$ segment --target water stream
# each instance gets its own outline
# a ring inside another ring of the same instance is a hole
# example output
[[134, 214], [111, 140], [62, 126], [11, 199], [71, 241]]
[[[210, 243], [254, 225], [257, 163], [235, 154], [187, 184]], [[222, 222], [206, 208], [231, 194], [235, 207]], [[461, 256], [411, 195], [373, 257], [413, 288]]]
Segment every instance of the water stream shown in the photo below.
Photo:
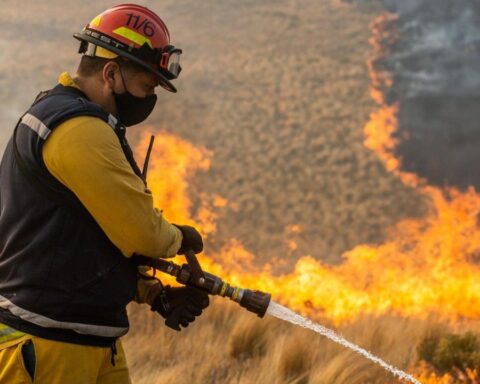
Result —
[[421, 384], [418, 380], [403, 371], [398, 369], [387, 363], [378, 357], [372, 354], [368, 351], [350, 342], [334, 331], [312, 321], [277, 303], [273, 301], [271, 301], [266, 313], [279, 319], [287, 321], [291, 323], [311, 330], [324, 336], [338, 344], [339, 344], [363, 356], [391, 373], [398, 378], [417, 384]]

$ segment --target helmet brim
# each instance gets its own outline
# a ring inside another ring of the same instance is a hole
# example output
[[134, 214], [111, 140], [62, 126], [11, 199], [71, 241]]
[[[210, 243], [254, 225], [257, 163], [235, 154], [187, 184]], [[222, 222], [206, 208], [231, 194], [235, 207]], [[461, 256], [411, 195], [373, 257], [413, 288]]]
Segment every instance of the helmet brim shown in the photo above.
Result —
[[82, 32], [80, 33], [76, 33], [72, 36], [80, 41], [88, 42], [102, 47], [121, 56], [130, 60], [158, 77], [160, 85], [169, 92], [176, 93], [177, 91], [176, 87], [170, 82], [160, 70], [156, 70], [147, 63], [141, 60], [132, 54], [125, 51], [93, 37]]

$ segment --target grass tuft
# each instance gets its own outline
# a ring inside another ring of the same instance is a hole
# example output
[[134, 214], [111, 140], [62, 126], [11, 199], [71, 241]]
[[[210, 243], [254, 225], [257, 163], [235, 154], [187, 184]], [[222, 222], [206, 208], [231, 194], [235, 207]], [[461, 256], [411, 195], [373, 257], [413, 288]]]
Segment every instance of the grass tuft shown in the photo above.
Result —
[[278, 354], [276, 365], [277, 377], [283, 378], [286, 382], [290, 383], [305, 384], [309, 382], [309, 378], [312, 362], [313, 353], [309, 337], [311, 340], [311, 334], [302, 330], [295, 330], [282, 339], [280, 339], [274, 347]]
[[437, 333], [429, 335], [423, 339], [418, 348], [418, 355], [420, 359], [427, 362], [441, 373], [458, 370], [465, 372], [469, 369], [473, 369], [480, 370], [480, 341], [478, 336], [470, 331], [462, 335], [454, 334], [447, 334], [441, 335]]
[[229, 356], [240, 360], [244, 360], [249, 358], [260, 357], [265, 354], [267, 347], [267, 330], [269, 323], [268, 321], [263, 321], [249, 316], [247, 321], [238, 321], [230, 336], [229, 351]]

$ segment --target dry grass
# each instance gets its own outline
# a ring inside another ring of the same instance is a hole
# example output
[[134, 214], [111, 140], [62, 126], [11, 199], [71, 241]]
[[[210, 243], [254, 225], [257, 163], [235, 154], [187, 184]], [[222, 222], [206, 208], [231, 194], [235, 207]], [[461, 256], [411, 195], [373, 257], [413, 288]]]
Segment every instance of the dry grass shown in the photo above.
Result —
[[259, 323], [255, 318], [250, 317], [243, 322], [236, 323], [231, 335], [229, 347], [229, 355], [234, 358], [240, 360], [244, 360], [249, 358], [260, 357], [266, 354], [267, 346], [267, 334], [268, 328], [272, 323], [268, 321]]
[[[363, 146], [363, 127], [374, 107], [369, 95], [369, 83], [366, 62], [371, 53], [368, 24], [382, 9], [364, 2], [348, 4], [339, 0], [187, 1], [166, 0], [161, 2], [139, 0], [162, 14], [170, 28], [175, 43], [184, 48], [183, 73], [177, 84], [180, 91], [176, 96], [161, 92], [157, 109], [149, 122], [213, 151], [212, 168], [192, 181], [191, 196], [195, 204], [201, 193], [223, 195], [230, 203], [218, 220], [218, 232], [207, 240], [207, 250], [219, 249], [230, 238], [237, 238], [263, 262], [276, 255], [290, 265], [299, 256], [307, 254], [322, 260], [338, 261], [341, 253], [361, 243], [381, 241], [387, 229], [402, 218], [423, 214], [420, 196], [386, 171], [378, 158]], [[130, 308], [132, 330], [124, 341], [134, 383], [240, 383], [318, 383], [322, 384], [389, 383], [390, 377], [367, 361], [318, 336], [273, 319], [258, 319], [234, 305], [222, 302], [213, 304], [206, 314], [188, 329], [179, 333], [167, 329], [158, 316], [133, 304]], [[60, 71], [75, 69], [77, 44], [70, 36], [96, 14], [111, 5], [111, 1], [88, 0], [70, 3], [67, 11], [62, 0], [37, 1], [25, 0], [20, 9], [17, 1], [4, 0], [0, 17], [4, 30], [0, 40], [3, 56], [0, 62], [1, 110], [0, 152], [6, 143], [14, 124], [38, 91], [53, 86]], [[340, 330], [347, 337], [405, 370], [415, 359], [416, 347], [432, 322], [383, 317], [378, 319], [361, 319]], [[287, 229], [295, 224], [303, 230], [292, 233]], [[294, 249], [288, 246], [293, 240], [298, 246]], [[129, 133], [135, 139], [135, 129]]]
[[[207, 309], [206, 313], [188, 328], [179, 333], [165, 327], [160, 317], [137, 305], [130, 306], [132, 330], [123, 340], [134, 384], [151, 383], [235, 383], [248, 384], [252, 383], [307, 384], [378, 384], [393, 383], [394, 379], [385, 371], [364, 358], [337, 345], [323, 337], [273, 318], [260, 319], [232, 303], [218, 299]], [[408, 370], [417, 365], [417, 347], [433, 327], [449, 333], [451, 327], [433, 319], [419, 320], [384, 316], [377, 318], [364, 318], [339, 328], [339, 332], [348, 339], [367, 349], [400, 369]], [[480, 324], [470, 323], [469, 329], [480, 332]]]
[[[217, 232], [208, 239], [207, 248], [214, 252], [235, 237], [262, 262], [274, 256], [291, 262], [306, 254], [327, 261], [339, 261], [341, 253], [361, 243], [382, 241], [387, 228], [403, 218], [422, 214], [420, 196], [386, 172], [378, 157], [363, 146], [363, 127], [375, 106], [369, 95], [369, 79], [366, 62], [371, 53], [369, 23], [383, 9], [368, 1], [347, 3], [340, 0], [245, 0], [240, 3], [220, 0], [198, 1], [138, 0], [161, 14], [169, 26], [174, 43], [184, 49], [183, 72], [177, 83], [180, 92], [174, 95], [159, 91], [159, 102], [148, 124], [176, 134], [198, 146], [206, 146], [213, 154], [211, 169], [192, 180], [191, 197], [195, 202], [206, 195], [220, 194], [231, 203], [220, 212]], [[39, 90], [51, 87], [62, 70], [74, 71], [79, 57], [76, 53], [79, 44], [70, 36], [96, 14], [113, 3], [105, 0], [70, 2], [67, 11], [62, 0], [35, 1], [25, 0], [20, 8], [15, 0], [3, 0], [0, 19], [5, 31], [0, 38], [2, 57], [0, 61], [0, 153], [15, 123]], [[133, 142], [142, 127], [128, 130]], [[296, 224], [303, 230], [293, 233], [287, 229]]]

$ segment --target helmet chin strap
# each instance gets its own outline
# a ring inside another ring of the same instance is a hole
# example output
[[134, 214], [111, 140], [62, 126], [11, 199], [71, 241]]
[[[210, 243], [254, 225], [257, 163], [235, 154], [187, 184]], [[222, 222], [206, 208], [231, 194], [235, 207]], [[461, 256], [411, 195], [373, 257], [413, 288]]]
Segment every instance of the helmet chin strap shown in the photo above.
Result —
[[[113, 107], [114, 112], [112, 111], [113, 114], [117, 117], [119, 116], [119, 112], [116, 100], [116, 97], [119, 95], [124, 94], [129, 91], [128, 90], [126, 86], [120, 66], [119, 65], [119, 70], [122, 82], [124, 89], [124, 91], [120, 93], [117, 93], [114, 88], [115, 88], [115, 84], [112, 84], [114, 85], [110, 87], [110, 98], [109, 103], [110, 105], [110, 102]], [[110, 74], [110, 76], [114, 81], [114, 73], [113, 70]]]
[[122, 66], [119, 66], [119, 70], [122, 81], [122, 83], [124, 88], [124, 92], [122, 93], [132, 93], [128, 90], [123, 73], [121, 67]]

